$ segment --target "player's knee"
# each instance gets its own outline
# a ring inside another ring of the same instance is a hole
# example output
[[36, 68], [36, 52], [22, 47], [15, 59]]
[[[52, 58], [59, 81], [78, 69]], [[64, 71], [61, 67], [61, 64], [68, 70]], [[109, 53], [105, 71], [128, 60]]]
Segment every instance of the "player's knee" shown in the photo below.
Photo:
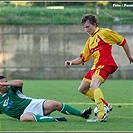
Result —
[[62, 103], [54, 101], [52, 104], [53, 108], [56, 110], [60, 110], [62, 106]]
[[78, 91], [81, 92], [81, 88], [79, 86]]
[[90, 85], [90, 89], [91, 87], [93, 91], [95, 87], [95, 86], [92, 82]]
[[85, 94], [87, 93], [85, 92], [87, 92], [89, 87], [85, 87], [83, 88], [79, 87], [78, 90], [80, 93]]
[[80, 93], [84, 93], [83, 89], [82, 88], [78, 88], [78, 90]]
[[93, 91], [94, 90], [98, 88], [98, 85], [94, 83], [91, 83], [90, 85], [90, 89], [91, 87]]
[[20, 121], [25, 121], [30, 122], [35, 121], [33, 115], [34, 114], [22, 114], [20, 117]]

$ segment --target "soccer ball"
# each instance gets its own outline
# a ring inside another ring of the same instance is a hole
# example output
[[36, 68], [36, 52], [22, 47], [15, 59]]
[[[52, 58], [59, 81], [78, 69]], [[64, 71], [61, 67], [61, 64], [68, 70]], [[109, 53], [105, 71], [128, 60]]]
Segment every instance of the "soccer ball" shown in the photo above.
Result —
[[[104, 114], [108, 114], [109, 112], [109, 110], [108, 106], [104, 105]], [[97, 116], [98, 112], [98, 104], [94, 109], [94, 115]]]

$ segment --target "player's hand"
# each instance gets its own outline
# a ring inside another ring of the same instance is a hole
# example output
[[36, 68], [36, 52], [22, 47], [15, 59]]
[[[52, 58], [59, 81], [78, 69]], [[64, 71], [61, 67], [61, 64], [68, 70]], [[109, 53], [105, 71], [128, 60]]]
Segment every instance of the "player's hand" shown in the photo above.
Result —
[[72, 65], [72, 61], [67, 61], [69, 60], [65, 61], [65, 66], [68, 67]]
[[129, 57], [130, 65], [133, 61], [133, 57]]
[[1, 83], [0, 81], [0, 87], [4, 86], [3, 82], [4, 84], [3, 80]]

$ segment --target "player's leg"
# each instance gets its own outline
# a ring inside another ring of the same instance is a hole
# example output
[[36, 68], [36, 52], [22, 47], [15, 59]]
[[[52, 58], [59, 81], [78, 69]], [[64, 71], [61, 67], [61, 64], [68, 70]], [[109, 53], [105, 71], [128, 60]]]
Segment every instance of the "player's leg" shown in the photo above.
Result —
[[[44, 113], [44, 109], [43, 107], [46, 100], [47, 99], [32, 99], [31, 103], [26, 107], [23, 113], [20, 118], [20, 121], [31, 121], [44, 122], [59, 121], [65, 121], [67, 120], [63, 117], [49, 117], [47, 112], [47, 114]], [[51, 111], [50, 109], [50, 111], [49, 114]]]
[[98, 119], [101, 120], [103, 119], [104, 115], [104, 105], [103, 100], [104, 102], [104, 96], [101, 89], [98, 87], [100, 86], [102, 82], [101, 79], [97, 78], [98, 77], [93, 77], [92, 80], [91, 85], [90, 85], [93, 91], [94, 95], [95, 102], [98, 107]]
[[89, 108], [83, 111], [83, 112], [67, 104], [51, 100], [46, 100], [44, 103], [44, 111], [45, 115], [48, 115], [52, 113], [52, 112], [57, 110], [61, 112], [62, 113], [66, 114], [67, 115], [71, 115], [80, 116], [86, 118], [86, 119], [90, 117], [89, 116], [91, 113], [91, 108]]
[[62, 103], [62, 107], [60, 111], [61, 112], [65, 114], [69, 115], [69, 114], [78, 116], [82, 117], [86, 119], [89, 118], [90, 115], [92, 110], [90, 106], [89, 108], [84, 110], [85, 111], [81, 111], [67, 104]]
[[107, 107], [109, 106], [105, 104], [109, 104], [104, 100], [104, 96], [101, 89], [98, 87], [102, 84], [102, 80], [96, 77], [93, 77], [92, 80], [91, 85], [90, 85], [93, 90], [95, 101], [95, 102], [98, 107], [98, 112], [97, 117], [95, 117], [89, 120], [86, 121], [89, 122], [97, 122], [106, 121], [107, 117], [108, 117], [109, 113], [105, 114], [104, 109], [104, 103]]
[[[110, 111], [112, 110], [112, 106], [109, 104], [104, 100], [104, 96], [100, 88], [99, 87], [104, 81], [105, 83], [105, 81], [109, 75], [110, 74], [112, 74], [115, 70], [116, 72], [117, 66], [100, 66], [100, 67], [96, 69], [95, 73], [93, 75], [92, 80], [90, 86], [93, 89], [94, 97], [96, 105], [98, 105], [99, 109], [98, 107], [98, 117], [99, 121], [105, 121], [108, 115], [109, 114], [105, 115], [104, 112], [104, 103], [107, 107], [108, 105], [108, 107]], [[93, 122], [97, 122], [97, 120], [95, 121], [96, 120], [92, 121]], [[88, 120], [88, 122], [91, 122], [91, 121]]]
[[22, 114], [20, 117], [20, 121], [24, 121], [31, 122], [35, 121], [32, 113], [24, 113], [26, 114]]
[[36, 121], [37, 122], [50, 122], [57, 121], [55, 122], [62, 121], [68, 121], [63, 117], [53, 117], [38, 115], [40, 114], [36, 115], [31, 113], [24, 113], [26, 114], [22, 114], [20, 118], [20, 121], [32, 122]]
[[90, 87], [90, 82], [88, 82], [84, 80], [82, 80], [80, 85], [78, 89], [79, 92], [85, 95], [88, 91]]
[[[99, 100], [103, 102], [100, 104], [104, 105], [103, 104], [107, 106], [107, 108], [108, 106], [110, 111], [112, 110], [112, 106], [109, 104], [104, 100], [102, 90], [101, 92], [100, 88], [98, 88], [100, 86], [102, 82], [99, 78], [98, 79], [97, 77], [98, 81], [95, 81], [93, 77], [93, 81], [91, 81], [90, 74], [91, 76], [93, 72], [94, 73], [96, 71], [91, 71], [93, 70], [89, 71], [83, 79], [78, 89], [79, 91], [80, 92], [85, 95], [90, 99], [96, 103], [96, 104], [97, 106], [97, 102], [100, 102], [98, 101], [96, 102], [95, 99], [96, 97], [96, 101], [97, 100], [99, 96], [98, 96], [99, 94], [102, 99], [101, 100]], [[100, 116], [101, 118], [100, 114], [101, 115], [103, 116], [104, 106], [103, 106], [100, 111], [102, 113], [99, 113], [99, 118]], [[92, 88], [94, 88], [94, 85], [97, 90], [97, 87], [99, 91], [97, 94], [97, 91], [93, 92]], [[100, 83], [97, 82], [101, 81], [100, 82]], [[94, 95], [95, 92], [95, 97]], [[91, 85], [90, 83], [91, 82]]]
[[94, 94], [92, 88], [89, 88], [85, 95], [90, 99], [93, 101], [95, 101], [94, 96]]
[[87, 72], [82, 81], [78, 89], [79, 92], [85, 95], [90, 99], [93, 101], [94, 101], [94, 94], [91, 88], [90, 87], [91, 80], [92, 76], [95, 71], [93, 70], [91, 70]]
[[[102, 91], [101, 92], [100, 88], [97, 88], [101, 85], [102, 81], [98, 78], [93, 78], [92, 79], [91, 74], [92, 76], [95, 71], [90, 70], [85, 76], [82, 81], [78, 89], [79, 91], [80, 92], [85, 95], [87, 96], [96, 103], [96, 105], [100, 106], [98, 114], [98, 118], [101, 119], [102, 119], [102, 118], [104, 115], [104, 104], [101, 99], [101, 98], [104, 99], [104, 97]], [[90, 83], [91, 81], [91, 85]]]
[[[108, 71], [106, 71], [99, 69], [98, 70], [96, 69], [92, 70], [91, 70], [87, 72], [83, 79], [83, 81], [84, 81], [88, 82], [90, 89], [89, 87], [88, 91], [84, 92], [83, 94], [84, 94], [90, 99], [95, 102], [94, 93], [91, 87], [90, 86], [90, 84], [92, 80], [92, 75], [94, 78], [94, 75], [102, 80], [102, 82], [104, 82], [108, 76], [109, 75]], [[108, 101], [107, 103], [105, 100], [103, 100], [104, 104], [109, 107], [110, 111], [112, 110], [112, 107], [109, 103], [108, 105]], [[85, 84], [86, 87], [87, 85], [88, 84], [83, 82], [83, 83], [84, 85], [82, 86], [84, 87]], [[107, 69], [109, 68], [105, 68], [103, 69]], [[102, 66], [101, 68], [103, 68]], [[86, 88], [87, 91], [87, 87]]]
[[94, 95], [93, 91], [90, 87], [90, 84], [91, 80], [87, 81], [89, 80], [84, 78], [83, 79], [78, 89], [79, 92], [85, 95], [90, 99], [93, 101], [94, 101]]

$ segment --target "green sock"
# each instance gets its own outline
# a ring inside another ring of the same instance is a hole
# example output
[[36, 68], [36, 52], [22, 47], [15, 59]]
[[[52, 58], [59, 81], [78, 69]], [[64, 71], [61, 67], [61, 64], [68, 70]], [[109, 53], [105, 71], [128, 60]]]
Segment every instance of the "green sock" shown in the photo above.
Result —
[[81, 111], [78, 110], [69, 105], [62, 103], [62, 109], [59, 111], [65, 114], [70, 115], [71, 114], [72, 115], [81, 116]]
[[40, 122], [49, 122], [56, 121], [56, 118], [55, 117], [51, 117], [38, 115], [33, 115], [35, 120], [35, 121]]

